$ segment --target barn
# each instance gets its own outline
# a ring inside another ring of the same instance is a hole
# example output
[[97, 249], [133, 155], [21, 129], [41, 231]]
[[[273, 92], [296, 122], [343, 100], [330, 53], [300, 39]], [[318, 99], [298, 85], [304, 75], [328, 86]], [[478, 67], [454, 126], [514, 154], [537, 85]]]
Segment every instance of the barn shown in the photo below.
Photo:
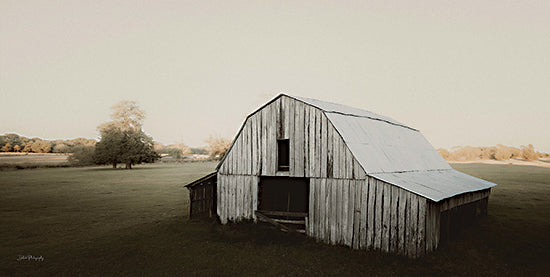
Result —
[[200, 179], [199, 183], [217, 187], [207, 190], [213, 195], [200, 197], [214, 199], [207, 206], [198, 199], [193, 199], [193, 188], [197, 187], [197, 181], [187, 185], [191, 192], [191, 210], [194, 204], [210, 210], [215, 205], [216, 214], [222, 224], [247, 220], [270, 222], [284, 230], [301, 232], [322, 242], [343, 245], [356, 249], [371, 249], [413, 257], [421, 256], [435, 249], [456, 230], [486, 214], [489, 194], [495, 184], [454, 170], [441, 157], [419, 131], [387, 117], [352, 107], [311, 99], [281, 94], [247, 117], [227, 153], [216, 168], [216, 173]]

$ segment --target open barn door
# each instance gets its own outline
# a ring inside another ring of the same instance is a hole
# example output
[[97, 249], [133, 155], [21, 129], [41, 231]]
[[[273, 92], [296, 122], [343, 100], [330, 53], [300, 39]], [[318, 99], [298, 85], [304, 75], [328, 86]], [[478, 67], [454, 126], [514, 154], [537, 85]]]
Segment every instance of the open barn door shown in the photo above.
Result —
[[306, 219], [308, 215], [309, 201], [309, 179], [305, 178], [277, 177], [261, 177], [258, 192], [258, 205], [259, 211], [256, 211], [256, 215], [260, 221], [267, 222], [274, 225], [284, 231], [293, 231], [305, 233], [306, 225]]
[[291, 212], [308, 212], [309, 203], [309, 179], [305, 178], [277, 177], [261, 177], [260, 179], [258, 200], [260, 210]]

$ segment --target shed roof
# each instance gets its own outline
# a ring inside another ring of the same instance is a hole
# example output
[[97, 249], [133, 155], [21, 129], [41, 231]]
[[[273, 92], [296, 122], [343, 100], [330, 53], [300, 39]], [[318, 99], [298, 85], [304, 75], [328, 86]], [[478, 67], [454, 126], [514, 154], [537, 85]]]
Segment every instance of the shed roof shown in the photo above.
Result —
[[316, 107], [322, 110], [338, 132], [354, 156], [368, 175], [412, 192], [437, 202], [450, 197], [464, 193], [482, 190], [495, 186], [496, 184], [459, 172], [451, 168], [419, 131], [396, 121], [390, 118], [359, 109], [308, 98], [291, 96], [287, 96]]

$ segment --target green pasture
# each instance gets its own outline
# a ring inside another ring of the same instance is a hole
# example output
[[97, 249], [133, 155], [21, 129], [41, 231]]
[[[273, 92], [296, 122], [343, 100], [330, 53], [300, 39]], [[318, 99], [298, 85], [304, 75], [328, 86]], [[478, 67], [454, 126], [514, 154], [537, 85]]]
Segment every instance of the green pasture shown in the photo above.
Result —
[[[39, 276], [56, 275], [132, 276], [197, 275], [207, 276], [356, 275], [546, 275], [550, 270], [550, 169], [526, 166], [469, 164], [454, 164], [456, 169], [499, 184], [492, 192], [489, 204], [489, 214], [476, 228], [468, 230], [460, 240], [451, 242], [423, 258], [415, 260], [369, 251], [355, 251], [345, 247], [325, 245], [303, 236], [285, 234], [269, 228], [250, 223], [224, 226], [208, 221], [189, 221], [188, 216], [188, 196], [184, 184], [214, 170], [215, 162], [159, 165], [141, 165], [132, 170], [114, 169], [107, 167], [61, 168], [48, 168], [0, 171], [0, 276], [23, 275]], [[43, 261], [17, 260], [20, 255], [43, 256]]]

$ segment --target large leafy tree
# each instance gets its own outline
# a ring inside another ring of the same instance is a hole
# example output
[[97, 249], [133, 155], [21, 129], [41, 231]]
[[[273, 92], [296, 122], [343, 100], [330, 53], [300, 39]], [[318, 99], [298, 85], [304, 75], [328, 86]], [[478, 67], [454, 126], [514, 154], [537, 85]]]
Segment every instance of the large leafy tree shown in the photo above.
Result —
[[154, 162], [160, 157], [154, 150], [152, 137], [146, 135], [142, 129], [142, 121], [145, 117], [145, 112], [133, 101], [123, 101], [112, 107], [113, 111], [111, 115], [112, 121], [103, 124], [98, 127], [102, 139], [96, 145], [94, 159], [97, 164], [111, 164], [115, 169], [118, 163], [124, 163], [127, 169], [131, 169], [133, 164], [148, 163]]

